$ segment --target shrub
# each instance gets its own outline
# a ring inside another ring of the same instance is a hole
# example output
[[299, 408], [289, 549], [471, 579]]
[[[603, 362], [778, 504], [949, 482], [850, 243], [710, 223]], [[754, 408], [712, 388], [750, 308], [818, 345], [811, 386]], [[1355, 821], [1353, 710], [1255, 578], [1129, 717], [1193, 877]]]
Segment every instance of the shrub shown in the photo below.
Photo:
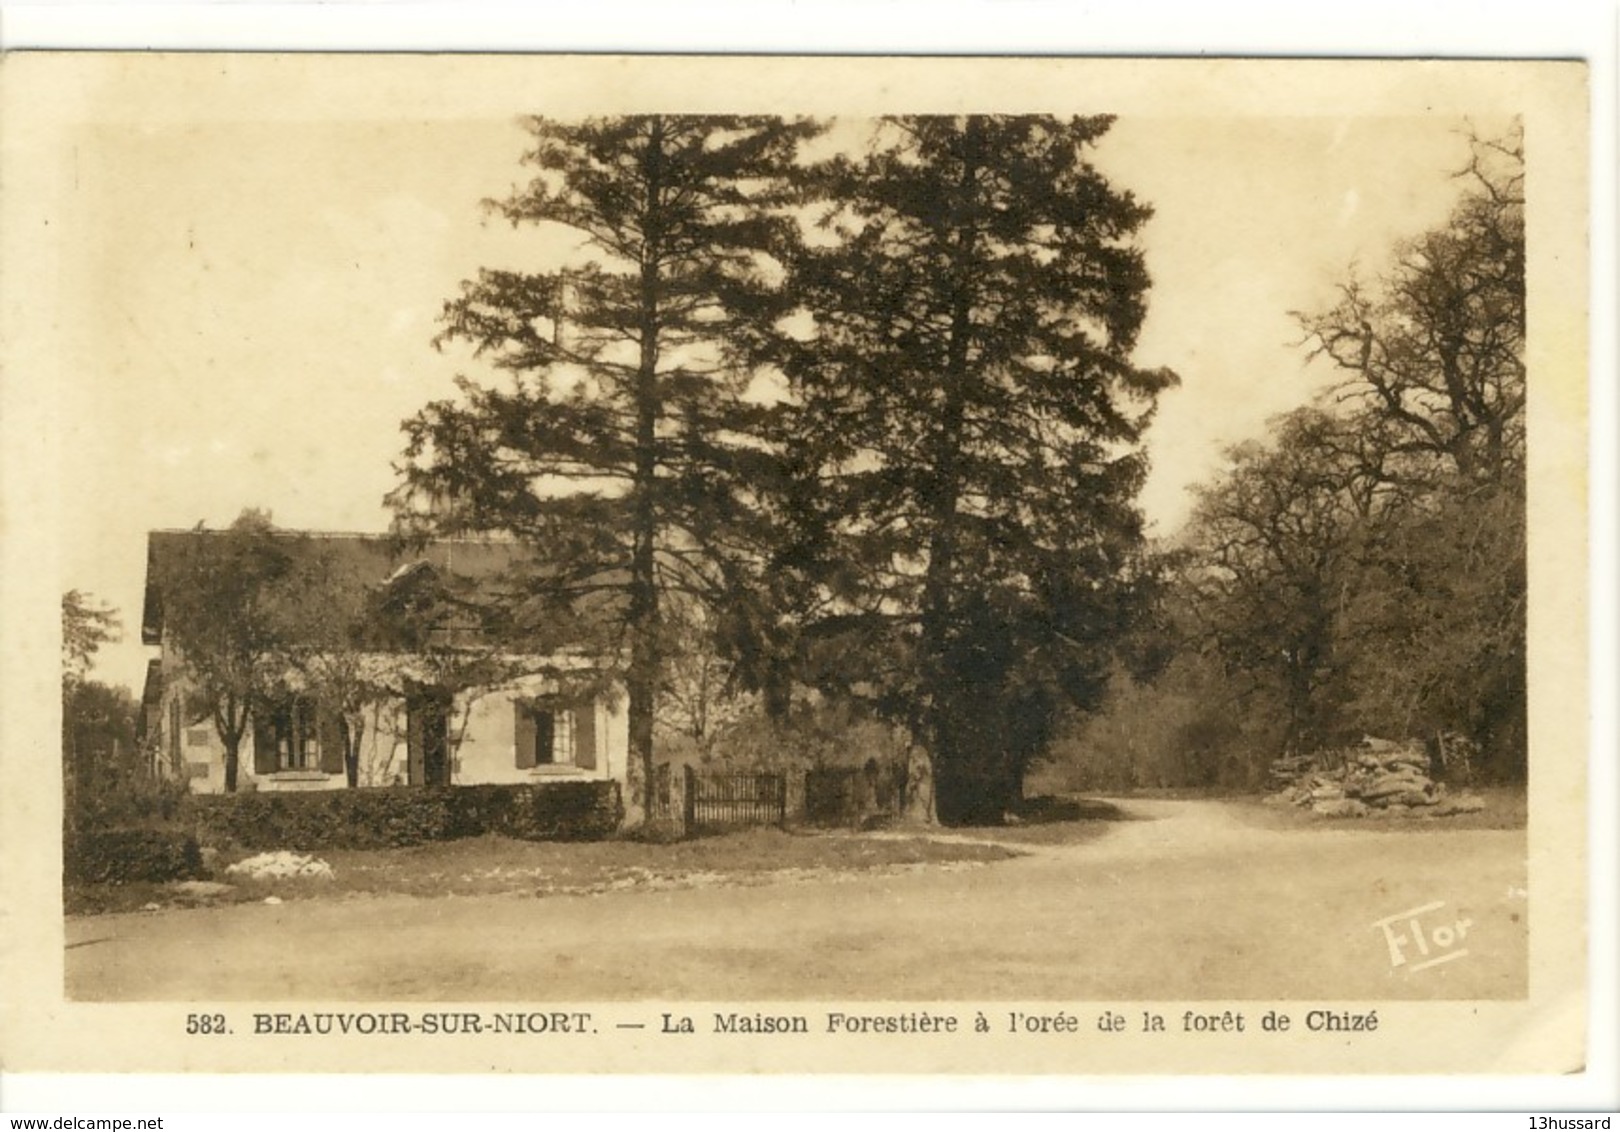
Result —
[[529, 840], [588, 840], [608, 837], [616, 831], [624, 815], [617, 782], [567, 782], [530, 785], [490, 785], [439, 787], [389, 787], [307, 792], [196, 796], [187, 800], [186, 815], [203, 840], [226, 840], [250, 849], [288, 848], [302, 850], [387, 848], [494, 834]]
[[[622, 800], [617, 783], [575, 782], [515, 788], [499, 824], [491, 827], [490, 831], [528, 840], [592, 840], [611, 836], [623, 821]], [[501, 791], [514, 788], [482, 787], [474, 789]]]
[[67, 824], [82, 830], [131, 829], [144, 826], [161, 826], [174, 822], [189, 792], [185, 782], [157, 778], [137, 767], [110, 762], [97, 768], [96, 773], [74, 784], [68, 795]]
[[73, 884], [123, 884], [135, 882], [163, 882], [199, 877], [203, 872], [201, 853], [196, 838], [183, 832], [147, 828], [86, 830], [74, 834], [68, 839], [64, 861], [65, 878]]
[[820, 767], [809, 770], [804, 776], [804, 817], [810, 824], [870, 827], [873, 823], [900, 816], [904, 810], [908, 787], [908, 769], [904, 763], [880, 764], [874, 758], [864, 767]]

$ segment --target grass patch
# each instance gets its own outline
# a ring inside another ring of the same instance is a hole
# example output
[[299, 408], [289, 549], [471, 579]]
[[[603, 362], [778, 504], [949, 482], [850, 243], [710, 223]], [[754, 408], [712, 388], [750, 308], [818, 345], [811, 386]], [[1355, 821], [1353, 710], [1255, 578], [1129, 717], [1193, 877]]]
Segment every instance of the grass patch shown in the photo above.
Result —
[[1180, 801], [1197, 801], [1248, 798], [1253, 792], [1238, 786], [1180, 786], [1176, 787], [1138, 787], [1126, 789], [1096, 791], [1109, 797], [1129, 799]]
[[1468, 790], [1485, 799], [1486, 807], [1482, 812], [1428, 817], [1402, 814], [1392, 815], [1374, 809], [1367, 816], [1356, 818], [1330, 818], [1312, 813], [1308, 808], [1288, 805], [1266, 804], [1251, 796], [1233, 802], [1233, 813], [1246, 823], [1257, 827], [1276, 830], [1353, 829], [1394, 833], [1416, 833], [1473, 830], [1524, 830], [1528, 820], [1528, 803], [1525, 788], [1484, 787]]
[[[695, 887], [707, 885], [777, 883], [862, 872], [987, 863], [1019, 855], [998, 845], [938, 841], [923, 837], [870, 836], [844, 831], [793, 832], [774, 829], [752, 829], [664, 845], [629, 839], [581, 843], [533, 842], [490, 836], [392, 849], [326, 851], [317, 855], [332, 866], [333, 878], [237, 879], [223, 873], [229, 860], [221, 859], [214, 876], [233, 885], [230, 891], [211, 898], [214, 903], [255, 902], [272, 896], [285, 900], [357, 898], [387, 894], [427, 897], [515, 894], [546, 896]], [[202, 903], [172, 884], [70, 887], [67, 902], [70, 915], [139, 910], [151, 902], [170, 908]]]
[[148, 903], [173, 903], [165, 894], [173, 886], [149, 882], [134, 882], [120, 885], [67, 883], [64, 892], [64, 909], [67, 915], [91, 915], [139, 910]]

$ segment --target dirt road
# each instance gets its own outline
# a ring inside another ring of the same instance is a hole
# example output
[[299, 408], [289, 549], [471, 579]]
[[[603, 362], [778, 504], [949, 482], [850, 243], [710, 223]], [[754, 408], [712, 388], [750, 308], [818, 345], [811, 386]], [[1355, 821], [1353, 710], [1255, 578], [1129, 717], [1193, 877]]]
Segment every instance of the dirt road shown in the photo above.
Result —
[[[1526, 875], [1524, 831], [1383, 832], [1346, 825], [1288, 832], [1254, 827], [1236, 803], [1132, 801], [1118, 803], [1132, 820], [1111, 823], [1104, 837], [1071, 845], [1019, 845], [1027, 856], [986, 865], [788, 881], [778, 884], [559, 897], [371, 898], [250, 905], [70, 919], [67, 928], [68, 995], [95, 1000], [350, 1000], [535, 1001], [822, 999], [1449, 999], [1522, 997], [1527, 984]], [[1427, 968], [1405, 918], [1393, 925], [1403, 962], [1396, 966], [1380, 920], [1417, 908], [1428, 959], [1449, 957]]]

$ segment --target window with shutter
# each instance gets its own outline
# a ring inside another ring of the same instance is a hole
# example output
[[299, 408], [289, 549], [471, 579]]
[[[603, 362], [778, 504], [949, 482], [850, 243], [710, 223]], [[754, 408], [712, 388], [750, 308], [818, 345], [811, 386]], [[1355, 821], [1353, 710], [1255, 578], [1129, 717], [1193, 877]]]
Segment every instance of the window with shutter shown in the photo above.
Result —
[[449, 746], [449, 723], [453, 705], [451, 695], [446, 689], [430, 686], [415, 686], [408, 692], [406, 701], [409, 763], [412, 784], [447, 786], [451, 784], [453, 771]]
[[552, 764], [558, 761], [556, 754], [556, 731], [557, 717], [553, 712], [546, 710], [537, 710], [533, 713], [535, 728], [535, 759], [537, 764]]
[[425, 731], [422, 714], [414, 701], [407, 701], [406, 713], [407, 771], [407, 783], [411, 785], [423, 785], [425, 776], [424, 753], [424, 743]]
[[596, 757], [595, 701], [586, 700], [577, 705], [572, 714], [575, 720], [574, 735], [574, 764], [582, 769], [595, 769], [597, 764]]
[[554, 711], [536, 706], [532, 701], [516, 700], [514, 704], [515, 766], [526, 769], [548, 765], [566, 765], [574, 762], [575, 733], [572, 713]]
[[259, 775], [269, 775], [275, 773], [278, 768], [276, 734], [272, 721], [262, 717], [262, 713], [255, 709], [253, 725], [254, 759], [254, 774]]
[[341, 773], [343, 769], [341, 737], [335, 733], [335, 721], [328, 721], [308, 697], [291, 697], [256, 711], [254, 721], [254, 770], [256, 774], [273, 774], [281, 771], [318, 770], [328, 773]]
[[345, 754], [341, 722], [339, 717], [329, 712], [320, 712], [318, 716], [319, 756], [319, 768], [322, 772], [330, 774], [342, 774], [345, 770], [344, 758]]
[[533, 768], [536, 764], [536, 727], [532, 709], [521, 700], [515, 700], [514, 705], [515, 733], [515, 754], [516, 766], [521, 769]]

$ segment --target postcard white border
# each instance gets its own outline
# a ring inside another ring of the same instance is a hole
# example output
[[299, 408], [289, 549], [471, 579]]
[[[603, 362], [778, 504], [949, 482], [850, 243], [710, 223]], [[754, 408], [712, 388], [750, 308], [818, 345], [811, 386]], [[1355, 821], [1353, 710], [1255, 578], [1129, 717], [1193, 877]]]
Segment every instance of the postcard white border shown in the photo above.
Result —
[[[308, 5], [4, 5], [3, 46], [361, 49], [732, 50], [984, 53], [1342, 54], [1584, 58], [1591, 64], [1592, 158], [1591, 423], [1595, 441], [1591, 466], [1592, 749], [1610, 755], [1617, 749], [1612, 698], [1615, 687], [1615, 353], [1614, 312], [1614, 20], [1609, 5], [1519, 5], [1516, 12], [1459, 4], [1369, 4], [1335, 7], [1247, 3], [1238, 10], [1189, 4], [1132, 5], [1129, 12], [1068, 11], [1049, 4], [934, 4], [924, 19], [910, 4], [799, 5], [743, 17], [740, 5], [596, 5], [572, 15], [431, 4], [384, 12], [371, 5], [311, 12]], [[1178, 1079], [1175, 1094], [1209, 1108], [1322, 1107], [1500, 1108], [1605, 1106], [1615, 1100], [1614, 1071], [1581, 1079]], [[726, 1094], [742, 1106], [837, 1107], [875, 1103], [923, 1108], [1164, 1107], [1162, 1085], [1152, 1080], [841, 1081], [779, 1079], [731, 1081]], [[1614, 953], [1614, 821], [1616, 790], [1612, 757], [1591, 764], [1591, 1064], [1615, 1066]], [[186, 1077], [181, 1105], [176, 1081], [163, 1077], [71, 1078], [9, 1075], [0, 1099], [6, 1109], [229, 1109], [240, 1096], [227, 1080]], [[727, 1107], [707, 1084], [653, 1079], [616, 1092], [615, 1103], [632, 1107]], [[352, 1108], [355, 1082], [331, 1077], [284, 1079], [263, 1107]], [[433, 1078], [372, 1078], [364, 1093], [380, 1109], [444, 1099]], [[519, 1078], [482, 1081], [476, 1107], [521, 1107], [538, 1103], [537, 1089]], [[595, 1082], [548, 1078], [543, 1088], [545, 1107], [599, 1107]]]

